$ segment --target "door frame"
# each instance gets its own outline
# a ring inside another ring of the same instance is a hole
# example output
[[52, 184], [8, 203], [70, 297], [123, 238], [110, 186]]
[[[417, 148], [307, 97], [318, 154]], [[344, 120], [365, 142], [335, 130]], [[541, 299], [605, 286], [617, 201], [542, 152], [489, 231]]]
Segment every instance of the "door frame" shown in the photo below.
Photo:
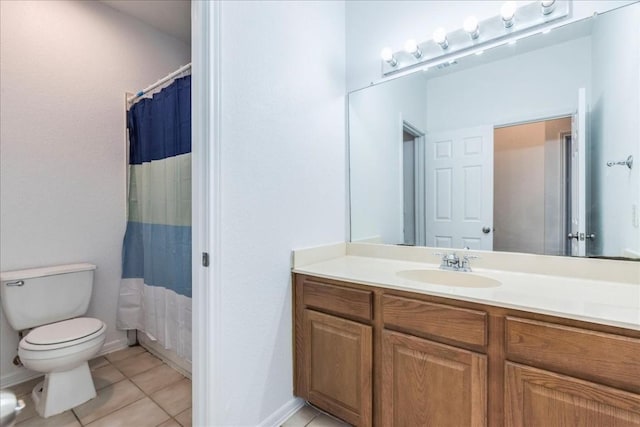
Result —
[[[403, 140], [403, 130], [414, 136], [414, 204], [415, 210], [414, 214], [415, 228], [415, 246], [425, 246], [426, 242], [426, 237], [425, 233], [426, 227], [426, 200], [425, 187], [426, 183], [425, 164], [425, 132], [424, 132], [401, 116], [400, 119], [400, 158], [402, 166]], [[403, 182], [403, 169], [401, 166], [401, 182]], [[402, 206], [404, 206], [404, 200], [402, 200]]]
[[[220, 103], [221, 69], [220, 22], [221, 2], [193, 1], [191, 7], [192, 35], [192, 272], [192, 415], [193, 425], [220, 425], [224, 411], [217, 406], [223, 391], [217, 380], [222, 372], [220, 350], [216, 345], [222, 333], [220, 271], [220, 232], [221, 228], [220, 179], [221, 140], [220, 135], [221, 112]], [[203, 253], [208, 253], [209, 266], [203, 266]]]
[[[563, 152], [563, 177], [565, 180], [563, 187], [563, 203], [564, 201], [563, 211], [565, 218], [563, 226], [563, 236], [566, 237], [569, 232], [571, 232], [571, 220], [572, 216], [571, 207], [571, 156], [573, 132], [565, 132], [560, 134]], [[564, 250], [563, 256], [571, 256], [571, 242], [565, 238]]]
[[494, 129], [519, 125], [543, 121], [558, 119], [572, 116], [576, 113], [576, 108], [568, 107], [564, 107], [562, 108], [558, 108], [543, 110], [536, 112], [516, 115], [507, 119], [498, 121], [499, 122], [494, 123]]

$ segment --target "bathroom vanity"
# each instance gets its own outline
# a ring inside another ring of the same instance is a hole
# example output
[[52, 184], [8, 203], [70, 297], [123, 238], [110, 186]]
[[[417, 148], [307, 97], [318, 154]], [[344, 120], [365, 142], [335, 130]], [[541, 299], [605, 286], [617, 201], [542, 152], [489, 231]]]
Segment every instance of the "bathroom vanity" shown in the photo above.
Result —
[[[527, 255], [481, 253], [474, 273], [442, 272], [426, 249], [359, 244], [350, 244], [314, 250], [296, 251], [293, 258], [295, 354], [294, 394], [351, 424], [361, 426], [584, 426], [640, 426], [640, 263], [605, 262]], [[593, 269], [586, 273], [597, 280], [549, 274], [553, 269], [561, 270], [557, 263], [564, 262], [566, 267]], [[493, 266], [506, 261], [512, 269], [500, 270]], [[607, 266], [615, 280], [605, 279]]]

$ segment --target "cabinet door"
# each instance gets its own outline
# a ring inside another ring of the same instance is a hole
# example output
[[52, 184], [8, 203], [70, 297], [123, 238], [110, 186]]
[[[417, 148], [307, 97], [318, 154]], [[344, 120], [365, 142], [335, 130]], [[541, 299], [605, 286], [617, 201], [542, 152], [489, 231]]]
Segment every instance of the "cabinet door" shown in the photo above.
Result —
[[306, 309], [304, 313], [305, 367], [308, 387], [308, 398], [310, 402], [354, 425], [361, 426], [370, 426], [372, 422], [372, 327], [365, 325]]
[[542, 426], [584, 427], [640, 427], [640, 395], [631, 393], [547, 371], [507, 362], [505, 374], [505, 425], [509, 427]]
[[413, 427], [417, 426], [454, 427], [466, 426], [477, 427], [486, 425], [487, 362], [486, 356], [419, 338], [390, 331], [383, 331], [382, 380], [382, 426], [402, 426]]

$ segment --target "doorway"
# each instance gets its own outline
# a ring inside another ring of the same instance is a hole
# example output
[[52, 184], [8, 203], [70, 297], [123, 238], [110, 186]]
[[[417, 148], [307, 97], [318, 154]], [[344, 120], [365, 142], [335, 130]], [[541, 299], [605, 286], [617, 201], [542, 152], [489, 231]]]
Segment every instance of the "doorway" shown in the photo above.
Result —
[[571, 216], [571, 149], [572, 117], [563, 117], [498, 127], [494, 129], [494, 250], [500, 251], [519, 252], [553, 255], [566, 255], [571, 253], [571, 247], [567, 243], [567, 235], [570, 231]]
[[402, 244], [410, 246], [425, 245], [424, 232], [425, 223], [424, 176], [424, 133], [408, 123], [403, 121], [402, 132], [402, 176], [403, 240]]

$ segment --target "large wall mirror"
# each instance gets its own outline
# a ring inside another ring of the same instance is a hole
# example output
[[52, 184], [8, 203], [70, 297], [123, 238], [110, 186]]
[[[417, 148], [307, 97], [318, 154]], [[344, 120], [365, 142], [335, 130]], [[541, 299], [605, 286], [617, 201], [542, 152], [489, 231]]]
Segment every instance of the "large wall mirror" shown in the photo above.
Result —
[[557, 255], [640, 258], [640, 24], [640, 2], [518, 40], [435, 67], [376, 84], [349, 94], [349, 137], [351, 241], [473, 249]]

